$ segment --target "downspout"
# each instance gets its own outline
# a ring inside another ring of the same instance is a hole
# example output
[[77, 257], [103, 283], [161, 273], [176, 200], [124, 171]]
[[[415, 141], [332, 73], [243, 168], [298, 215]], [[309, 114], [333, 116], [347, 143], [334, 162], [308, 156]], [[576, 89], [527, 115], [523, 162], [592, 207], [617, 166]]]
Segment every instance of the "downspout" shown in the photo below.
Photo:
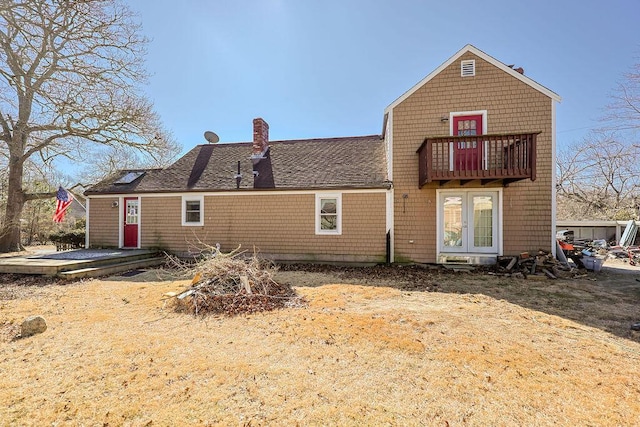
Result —
[[387, 178], [389, 185], [389, 187], [386, 193], [386, 228], [387, 250], [387, 263], [395, 263], [395, 250], [394, 227], [395, 222], [394, 203], [393, 170], [393, 110], [391, 109], [386, 116], [386, 122], [384, 125], [385, 150], [387, 166]]
[[394, 239], [394, 189], [392, 183], [390, 183], [390, 187], [386, 193], [386, 243], [387, 247], [386, 256], [386, 262], [389, 264], [395, 262]]
[[551, 252], [555, 259], [556, 256], [556, 249], [557, 245], [556, 240], [556, 225], [557, 195], [556, 184], [557, 186], [556, 171], [557, 156], [556, 149], [556, 103], [554, 99], [551, 99], [551, 108], [552, 112], [551, 123], [552, 161], [551, 169], [552, 167], [551, 188], [552, 193], [551, 208]]
[[90, 224], [90, 214], [89, 216], [90, 208], [90, 197], [86, 197], [85, 212], [85, 248], [89, 249], [90, 238], [89, 240]]

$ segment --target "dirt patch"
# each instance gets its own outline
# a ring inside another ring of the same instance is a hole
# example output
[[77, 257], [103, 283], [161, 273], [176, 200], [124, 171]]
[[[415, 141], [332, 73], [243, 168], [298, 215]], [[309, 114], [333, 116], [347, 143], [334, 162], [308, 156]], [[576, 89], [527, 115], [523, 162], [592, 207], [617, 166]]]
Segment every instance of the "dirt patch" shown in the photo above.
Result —
[[309, 306], [247, 316], [199, 318], [174, 312], [165, 307], [164, 292], [184, 290], [190, 281], [166, 279], [163, 273], [146, 272], [126, 279], [118, 276], [63, 285], [52, 283], [43, 286], [1, 285], [6, 292], [21, 292], [18, 298], [0, 300], [0, 325], [14, 325], [30, 314], [42, 314], [50, 325], [45, 333], [23, 340], [2, 342], [0, 350], [0, 420], [8, 425], [149, 425], [292, 425], [640, 425], [639, 378], [640, 344], [622, 327], [638, 308], [636, 276], [608, 271], [576, 281], [528, 281], [410, 267], [343, 269], [316, 266], [308, 273], [297, 267], [280, 271], [275, 279], [289, 281], [309, 302]]
[[404, 291], [431, 292], [462, 294], [480, 294], [575, 321], [591, 327], [595, 327], [625, 338], [636, 339], [629, 329], [631, 324], [640, 320], [638, 305], [640, 301], [640, 268], [615, 260], [610, 260], [600, 273], [587, 272], [579, 279], [552, 280], [542, 276], [531, 276], [527, 279], [517, 279], [490, 275], [491, 269], [475, 272], [458, 272], [434, 266], [379, 266], [368, 268], [342, 267], [323, 265], [308, 266], [298, 265], [282, 266], [275, 279], [294, 286], [318, 286], [329, 283], [355, 284], [390, 287]]

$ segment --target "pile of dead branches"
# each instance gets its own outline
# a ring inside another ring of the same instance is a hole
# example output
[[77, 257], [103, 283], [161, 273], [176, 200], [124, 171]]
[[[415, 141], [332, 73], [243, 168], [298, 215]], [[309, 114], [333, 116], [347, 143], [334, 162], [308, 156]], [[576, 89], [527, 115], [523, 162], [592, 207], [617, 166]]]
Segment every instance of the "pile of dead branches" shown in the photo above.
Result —
[[255, 255], [249, 256], [237, 249], [230, 253], [221, 253], [218, 248], [210, 248], [210, 252], [205, 254], [198, 262], [189, 264], [182, 262], [173, 256], [168, 260], [173, 266], [193, 278], [190, 288], [178, 294], [172, 293], [171, 297], [175, 297], [175, 310], [201, 315], [209, 314], [230, 315], [245, 314], [272, 310], [285, 307], [302, 306], [306, 302], [290, 286], [277, 283], [273, 278], [276, 268], [273, 264], [259, 258]]

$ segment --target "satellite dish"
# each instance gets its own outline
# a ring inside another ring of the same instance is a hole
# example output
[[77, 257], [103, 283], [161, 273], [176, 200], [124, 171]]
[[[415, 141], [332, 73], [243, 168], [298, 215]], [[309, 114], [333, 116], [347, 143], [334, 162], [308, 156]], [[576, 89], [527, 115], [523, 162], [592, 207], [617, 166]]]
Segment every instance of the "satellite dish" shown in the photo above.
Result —
[[215, 133], [211, 131], [205, 131], [204, 133], [204, 137], [208, 142], [213, 144], [219, 142], [219, 136]]

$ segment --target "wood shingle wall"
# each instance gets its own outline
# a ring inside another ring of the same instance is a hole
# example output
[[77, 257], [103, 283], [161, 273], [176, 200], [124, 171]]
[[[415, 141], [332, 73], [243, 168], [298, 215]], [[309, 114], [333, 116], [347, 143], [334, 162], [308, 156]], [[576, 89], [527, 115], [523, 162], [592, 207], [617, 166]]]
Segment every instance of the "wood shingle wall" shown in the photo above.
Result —
[[89, 226], [89, 247], [117, 248], [119, 244], [119, 212], [120, 206], [113, 206], [119, 202], [118, 196], [105, 198], [91, 199], [89, 204], [88, 215], [90, 219]]
[[[437, 204], [436, 188], [462, 188], [466, 189], [489, 188], [476, 181], [461, 187], [457, 181], [441, 186], [436, 182], [418, 189], [418, 157], [416, 150], [427, 136], [450, 135], [449, 121], [441, 121], [442, 117], [449, 117], [450, 112], [487, 110], [487, 127], [483, 133], [521, 133], [542, 131], [537, 140], [537, 179], [515, 182], [503, 189], [503, 231], [504, 253], [510, 254], [541, 249], [550, 250], [552, 231], [552, 178], [554, 171], [552, 157], [552, 99], [544, 94], [470, 52], [467, 52], [417, 90], [393, 109], [393, 179], [395, 191], [394, 205], [395, 215], [395, 253], [397, 261], [436, 262], [437, 252], [436, 208]], [[476, 73], [475, 77], [460, 77], [460, 61], [475, 59]], [[488, 187], [501, 187], [499, 183]]]
[[283, 261], [384, 262], [386, 254], [386, 231], [385, 192], [371, 193], [342, 193], [342, 235], [315, 235], [315, 194], [297, 194], [205, 195], [204, 200], [204, 226], [181, 226], [181, 196], [141, 196], [140, 215], [142, 233], [140, 246], [164, 249], [169, 248], [174, 252], [182, 254], [195, 251], [200, 247], [199, 240], [212, 246], [219, 242], [223, 251], [231, 251], [241, 244], [243, 250], [253, 251], [253, 247], [264, 256]]

